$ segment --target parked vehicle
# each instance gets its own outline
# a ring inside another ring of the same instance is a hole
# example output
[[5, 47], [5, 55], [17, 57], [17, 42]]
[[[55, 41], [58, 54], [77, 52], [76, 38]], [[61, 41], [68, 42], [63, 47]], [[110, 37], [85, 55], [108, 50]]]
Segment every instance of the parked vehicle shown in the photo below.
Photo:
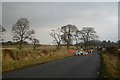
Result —
[[77, 56], [82, 55], [83, 55], [83, 52], [81, 51], [76, 51], [75, 55]]
[[84, 56], [88, 55], [88, 52], [82, 49], [82, 48], [78, 51], [76, 51], [75, 55], [78, 56], [83, 55]]

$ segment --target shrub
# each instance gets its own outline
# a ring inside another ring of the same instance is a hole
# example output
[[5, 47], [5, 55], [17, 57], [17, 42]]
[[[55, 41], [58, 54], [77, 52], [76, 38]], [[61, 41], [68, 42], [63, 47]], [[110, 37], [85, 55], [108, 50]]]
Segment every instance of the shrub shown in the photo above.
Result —
[[106, 48], [107, 52], [109, 52], [111, 54], [117, 55], [118, 53], [118, 48], [114, 46], [110, 47], [108, 47]]
[[12, 50], [7, 49], [3, 49], [2, 53], [3, 51], [3, 58], [7, 57], [7, 56], [14, 60], [15, 60], [14, 54], [13, 54]]

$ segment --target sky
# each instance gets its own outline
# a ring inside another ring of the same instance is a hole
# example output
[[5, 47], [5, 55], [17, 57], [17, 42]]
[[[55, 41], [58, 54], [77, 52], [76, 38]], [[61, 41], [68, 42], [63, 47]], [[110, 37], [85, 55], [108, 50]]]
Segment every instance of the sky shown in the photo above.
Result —
[[29, 20], [30, 24], [30, 29], [36, 30], [35, 31], [35, 35], [38, 40], [43, 44], [52, 44], [53, 42], [53, 38], [50, 36], [51, 30], [59, 28], [67, 24], [69, 24], [76, 25], [80, 31], [83, 27], [94, 27], [95, 31], [96, 31], [98, 36], [99, 36], [99, 40], [106, 40], [117, 41], [118, 39], [118, 3], [116, 2], [3, 2], [2, 5], [2, 26], [4, 26], [5, 27], [7, 31], [4, 35], [4, 37], [5, 41], [9, 41], [12, 40], [12, 34], [11, 30], [14, 23], [15, 24], [19, 18], [26, 18]]
[[120, 40], [120, 26], [119, 28], [120, 24], [120, 1], [118, 4], [118, 40]]
[[2, 2], [119, 2], [119, 0], [2, 0]]
[[0, 0], [0, 24], [2, 24], [2, 2]]

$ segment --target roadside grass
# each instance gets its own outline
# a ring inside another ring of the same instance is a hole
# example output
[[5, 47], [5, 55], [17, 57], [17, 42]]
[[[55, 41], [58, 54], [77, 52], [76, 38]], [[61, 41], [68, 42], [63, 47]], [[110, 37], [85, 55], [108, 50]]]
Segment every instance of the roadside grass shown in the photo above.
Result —
[[119, 74], [118, 72], [119, 76], [119, 80], [120, 80], [120, 50], [118, 50], [118, 65], [119, 69], [118, 67]]
[[16, 49], [11, 49], [13, 50], [9, 49], [3, 49], [2, 52], [2, 59], [3, 57], [2, 64], [2, 73], [3, 73], [19, 69], [26, 67], [28, 67], [34, 65], [41, 64], [51, 61], [64, 58], [70, 56], [74, 55], [73, 54], [69, 54], [66, 48], [61, 48], [63, 49], [57, 50], [56, 51], [55, 46], [44, 46], [46, 47], [42, 47], [35, 50], [27, 48], [27, 49], [20, 50]]
[[[0, 50], [0, 72], [2, 75], [2, 50]], [[1, 49], [1, 44], [0, 47]]]
[[103, 80], [104, 79], [108, 78], [109, 80], [118, 79], [119, 75], [118, 76], [119, 71], [118, 62], [118, 56], [114, 55], [111, 54], [106, 51], [105, 51], [100, 54], [101, 60], [101, 65], [100, 70], [99, 79]]

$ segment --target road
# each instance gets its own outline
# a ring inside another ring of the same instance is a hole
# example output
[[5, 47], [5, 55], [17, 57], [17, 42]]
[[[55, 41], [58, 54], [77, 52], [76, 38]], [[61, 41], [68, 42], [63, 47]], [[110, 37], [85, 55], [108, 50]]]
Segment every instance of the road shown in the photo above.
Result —
[[59, 60], [54, 61], [47, 63], [39, 65], [34, 66], [24, 69], [11, 72], [4, 74], [3, 73], [3, 78], [97, 78], [98, 74], [98, 72], [100, 64], [100, 58], [98, 54], [96, 53], [92, 54], [91, 54], [87, 56], [75, 56], [69, 57]]

